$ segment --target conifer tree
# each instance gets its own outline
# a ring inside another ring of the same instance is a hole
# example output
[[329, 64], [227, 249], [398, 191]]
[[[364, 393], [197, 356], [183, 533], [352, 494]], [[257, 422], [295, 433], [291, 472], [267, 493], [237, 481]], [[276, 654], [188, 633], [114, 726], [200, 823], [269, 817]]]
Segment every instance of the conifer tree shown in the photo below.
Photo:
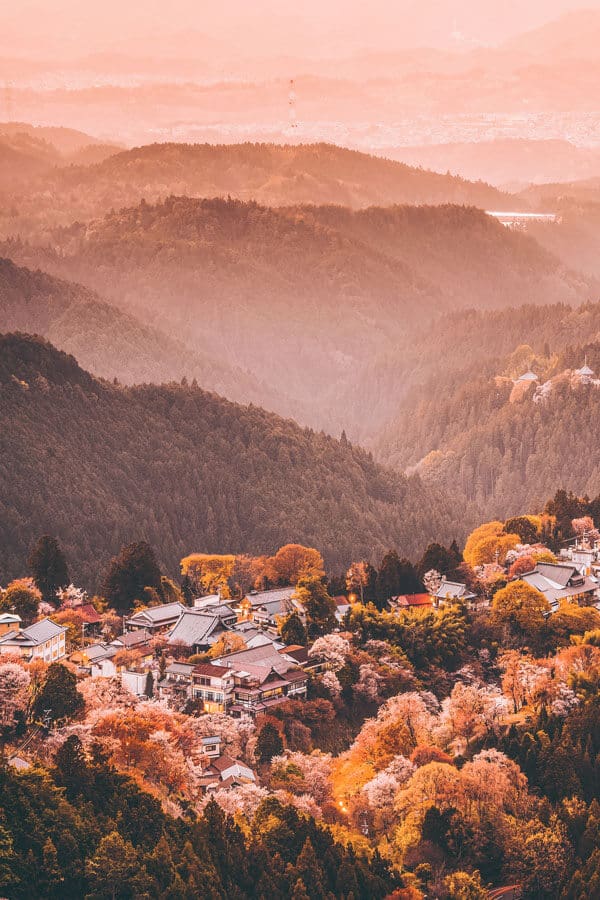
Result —
[[52, 604], [56, 603], [56, 593], [59, 588], [67, 587], [70, 582], [66, 559], [56, 539], [48, 535], [44, 535], [39, 540], [30, 555], [29, 564], [34, 581], [41, 593], [44, 601]]

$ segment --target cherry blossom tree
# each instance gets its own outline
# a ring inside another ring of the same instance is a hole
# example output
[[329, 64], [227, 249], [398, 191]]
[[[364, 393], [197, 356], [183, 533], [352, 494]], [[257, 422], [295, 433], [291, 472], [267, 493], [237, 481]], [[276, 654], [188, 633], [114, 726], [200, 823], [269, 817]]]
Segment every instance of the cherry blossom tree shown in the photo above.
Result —
[[320, 657], [330, 663], [334, 671], [337, 671], [343, 667], [350, 652], [350, 645], [349, 641], [337, 634], [327, 634], [317, 639], [307, 653], [311, 657]]
[[0, 721], [11, 725], [16, 711], [25, 709], [27, 705], [27, 692], [30, 682], [30, 675], [20, 664], [11, 662], [0, 665]]

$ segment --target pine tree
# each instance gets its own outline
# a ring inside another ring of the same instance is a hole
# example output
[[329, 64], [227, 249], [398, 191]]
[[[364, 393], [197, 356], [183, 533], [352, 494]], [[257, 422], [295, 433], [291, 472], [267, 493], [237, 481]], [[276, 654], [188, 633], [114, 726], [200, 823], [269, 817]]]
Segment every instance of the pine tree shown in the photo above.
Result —
[[102, 838], [93, 856], [88, 861], [86, 865], [86, 874], [94, 891], [102, 896], [107, 896], [114, 900], [118, 897], [127, 896], [124, 892], [129, 890], [132, 879], [140, 875], [140, 862], [135, 849], [129, 841], [125, 841], [116, 830]]
[[39, 716], [46, 714], [54, 721], [72, 717], [84, 706], [84, 699], [77, 689], [77, 681], [76, 676], [60, 663], [52, 663], [47, 671], [45, 680], [35, 700], [35, 712]]
[[108, 603], [116, 610], [126, 612], [131, 610], [136, 600], [142, 600], [145, 596], [146, 587], [154, 588], [159, 598], [162, 598], [162, 591], [161, 574], [152, 549], [147, 542], [142, 541], [129, 544], [121, 549], [120, 554], [112, 560], [104, 583], [103, 592]]
[[305, 646], [307, 642], [307, 632], [297, 612], [294, 612], [286, 618], [281, 627], [280, 632], [282, 640], [287, 646], [294, 645], [298, 645]]
[[83, 746], [77, 735], [70, 735], [57, 751], [55, 755], [56, 777], [57, 783], [65, 787], [68, 799], [87, 793], [91, 785], [92, 778], [87, 759]]
[[261, 763], [270, 763], [273, 757], [282, 755], [284, 747], [283, 742], [279, 733], [275, 726], [267, 721], [263, 726], [258, 736], [256, 747], [256, 754]]
[[30, 555], [29, 564], [34, 581], [41, 593], [44, 601], [52, 604], [56, 603], [56, 593], [59, 588], [67, 587], [70, 582], [66, 559], [56, 539], [45, 534], [39, 540]]

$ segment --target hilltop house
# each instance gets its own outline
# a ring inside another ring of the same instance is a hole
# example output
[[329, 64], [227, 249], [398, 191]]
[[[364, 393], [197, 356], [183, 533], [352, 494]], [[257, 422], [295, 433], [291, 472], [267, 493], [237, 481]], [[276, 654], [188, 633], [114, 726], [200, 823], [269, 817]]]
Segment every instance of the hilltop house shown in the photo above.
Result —
[[153, 635], [149, 630], [143, 629], [137, 629], [133, 631], [124, 633], [112, 640], [111, 645], [121, 649], [131, 650], [136, 649], [144, 650], [148, 647]]
[[228, 628], [223, 623], [222, 619], [209, 608], [205, 611], [193, 609], [185, 609], [174, 625], [169, 631], [167, 638], [169, 645], [178, 645], [186, 647], [194, 653], [204, 652], [210, 648]]
[[0, 654], [8, 655], [12, 654], [19, 655], [25, 660], [41, 659], [45, 662], [51, 663], [63, 658], [66, 654], [66, 639], [67, 627], [56, 624], [49, 618], [45, 618], [24, 629], [20, 627], [21, 619], [17, 616], [13, 616], [11, 623], [3, 623], [11, 625], [10, 630], [6, 630], [0, 636]]
[[160, 699], [165, 701], [169, 705], [180, 705], [192, 696], [192, 678], [195, 667], [194, 664], [182, 662], [173, 662], [166, 668], [164, 676], [157, 684], [157, 694]]
[[444, 576], [437, 590], [433, 595], [433, 600], [436, 607], [444, 603], [461, 602], [468, 603], [477, 599], [477, 595], [471, 591], [465, 584], [448, 580]]
[[240, 619], [251, 620], [258, 624], [266, 626], [277, 626], [277, 618], [284, 618], [295, 611], [304, 619], [304, 611], [301, 603], [295, 599], [295, 587], [290, 586], [261, 592], [252, 591], [239, 603], [238, 610]]
[[391, 598], [388, 604], [392, 610], [402, 610], [418, 608], [431, 608], [434, 603], [434, 599], [430, 594], [424, 593], [411, 594], [399, 595]]
[[256, 779], [254, 772], [245, 763], [227, 756], [223, 755], [213, 759], [203, 771], [200, 781], [201, 786], [204, 792], [236, 787], [246, 784], [254, 783]]
[[559, 608], [560, 602], [564, 600], [584, 606], [594, 605], [598, 598], [598, 583], [595, 579], [581, 573], [577, 566], [553, 563], [539, 562], [534, 569], [520, 576], [519, 580], [524, 581], [532, 587], [544, 594], [553, 613]]
[[228, 711], [235, 716], [246, 714], [254, 716], [284, 702], [290, 698], [306, 697], [308, 676], [290, 656], [286, 658], [285, 651], [278, 652], [271, 644], [248, 650], [244, 650], [222, 657], [215, 661], [216, 667], [229, 669], [233, 675], [233, 690], [228, 702]]
[[226, 712], [231, 704], [233, 696], [234, 674], [232, 670], [221, 663], [207, 663], [195, 665], [191, 677], [191, 694], [193, 699], [199, 702], [201, 710], [208, 713]]
[[126, 633], [137, 630], [145, 630], [155, 634], [163, 632], [175, 624], [182, 614], [187, 608], [178, 602], [170, 603], [144, 609], [139, 611], [125, 620], [124, 624]]

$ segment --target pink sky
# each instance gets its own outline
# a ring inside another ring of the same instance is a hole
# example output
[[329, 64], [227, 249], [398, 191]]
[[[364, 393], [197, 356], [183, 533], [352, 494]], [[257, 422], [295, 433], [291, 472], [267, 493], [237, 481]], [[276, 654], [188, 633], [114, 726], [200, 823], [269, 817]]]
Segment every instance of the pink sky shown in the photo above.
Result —
[[[178, 52], [174, 35], [187, 35], [182, 42], [183, 53], [236, 52], [249, 56], [299, 55], [304, 57], [349, 55], [361, 49], [388, 50], [413, 46], [450, 46], [455, 28], [467, 38], [493, 44], [548, 21], [565, 12], [583, 7], [600, 9], [600, 0], [437, 0], [296, 0], [220, 0], [90, 0], [22, 0], [0, 4], [0, 52], [5, 56], [77, 56], [111, 49], [135, 55], [160, 52], [163, 44], [168, 56]], [[209, 39], [210, 50], [201, 35]]]

